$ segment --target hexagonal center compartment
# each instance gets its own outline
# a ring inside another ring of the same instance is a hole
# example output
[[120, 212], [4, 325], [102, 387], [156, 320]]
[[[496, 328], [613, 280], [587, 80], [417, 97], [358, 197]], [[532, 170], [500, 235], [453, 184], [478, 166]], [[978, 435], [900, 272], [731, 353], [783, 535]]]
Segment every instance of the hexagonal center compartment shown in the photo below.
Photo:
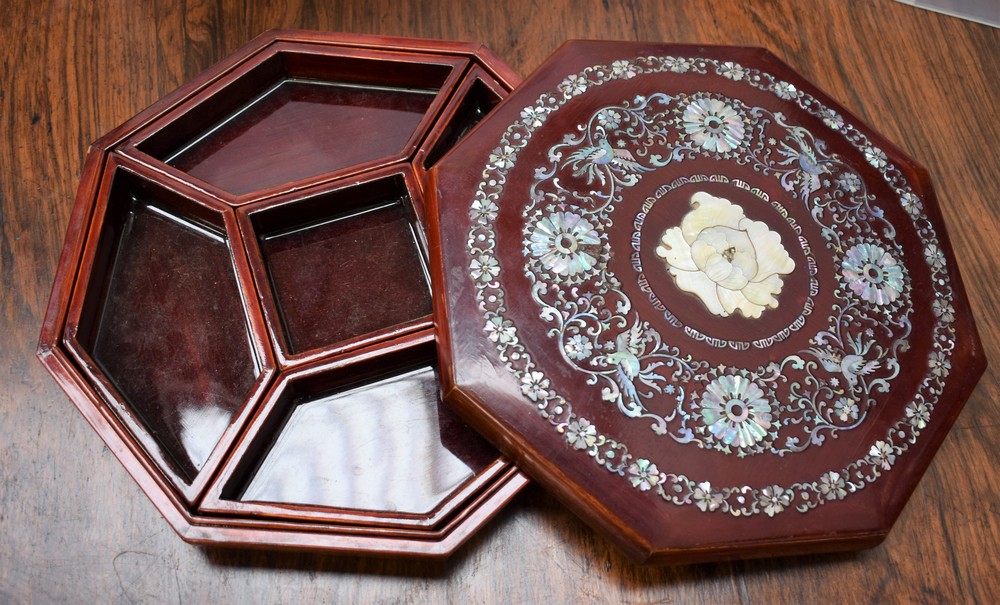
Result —
[[364, 183], [252, 211], [250, 216], [289, 352], [294, 354], [325, 347], [425, 317], [431, 313], [431, 295], [423, 259], [418, 245], [412, 201], [403, 176], [399, 173]]

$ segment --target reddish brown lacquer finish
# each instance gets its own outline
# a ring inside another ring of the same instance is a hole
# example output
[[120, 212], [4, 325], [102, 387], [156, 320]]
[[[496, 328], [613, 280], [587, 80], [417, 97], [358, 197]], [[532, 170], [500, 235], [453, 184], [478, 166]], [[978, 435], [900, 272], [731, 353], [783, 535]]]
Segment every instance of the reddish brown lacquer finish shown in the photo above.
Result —
[[441, 403], [424, 231], [423, 182], [427, 169], [506, 95], [519, 79], [484, 47], [468, 44], [278, 30], [262, 36], [97, 142], [89, 152], [39, 347], [39, 357], [177, 532], [189, 542], [428, 556], [448, 555], [504, 505], [527, 481], [516, 468]]
[[887, 534], [982, 372], [985, 360], [929, 178], [925, 170], [765, 50], [600, 42], [568, 42], [432, 171], [431, 267], [445, 397], [470, 423], [579, 515], [639, 562], [672, 563], [858, 548], [876, 545]]

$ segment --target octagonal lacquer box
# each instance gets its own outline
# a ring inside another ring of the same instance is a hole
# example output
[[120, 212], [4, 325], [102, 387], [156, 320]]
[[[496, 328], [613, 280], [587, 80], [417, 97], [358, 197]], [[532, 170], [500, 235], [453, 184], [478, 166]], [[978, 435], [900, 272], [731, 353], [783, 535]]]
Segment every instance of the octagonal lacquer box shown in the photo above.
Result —
[[986, 365], [929, 178], [926, 171], [775, 57], [760, 49], [572, 41], [556, 52], [431, 173], [432, 271], [446, 401], [564, 503], [638, 561], [668, 563], [857, 548], [878, 544], [888, 532]]
[[448, 555], [510, 499], [526, 481], [513, 465], [440, 403], [424, 229], [423, 182], [427, 170], [507, 94], [519, 78], [484, 47], [479, 45], [279, 30], [264, 35], [96, 142], [88, 156], [38, 350], [42, 361], [176, 531], [191, 542], [412, 555]]

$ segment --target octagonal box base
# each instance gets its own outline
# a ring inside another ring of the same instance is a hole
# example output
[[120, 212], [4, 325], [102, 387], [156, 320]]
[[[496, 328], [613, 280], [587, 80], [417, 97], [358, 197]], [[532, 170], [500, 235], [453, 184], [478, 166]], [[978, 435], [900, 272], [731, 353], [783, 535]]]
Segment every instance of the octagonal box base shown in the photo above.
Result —
[[184, 538], [193, 542], [424, 556], [450, 554], [527, 482], [514, 466], [440, 404], [423, 220], [423, 181], [426, 171], [507, 94], [518, 78], [483, 47], [465, 44], [299, 32], [269, 32], [97, 142], [88, 156], [39, 347], [39, 357], [165, 517]]

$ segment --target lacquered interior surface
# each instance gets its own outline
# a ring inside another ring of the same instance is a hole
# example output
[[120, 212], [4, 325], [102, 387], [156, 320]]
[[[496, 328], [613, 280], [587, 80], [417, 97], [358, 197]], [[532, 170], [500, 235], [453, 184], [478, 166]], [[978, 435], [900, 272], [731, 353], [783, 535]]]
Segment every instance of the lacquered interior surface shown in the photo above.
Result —
[[434, 164], [488, 114], [502, 99], [499, 94], [494, 91], [482, 79], [476, 79], [469, 88], [455, 112], [448, 123], [434, 147], [425, 160], [424, 167], [429, 168]]
[[105, 267], [95, 267], [95, 272], [110, 271], [105, 292], [94, 291], [88, 296], [104, 298], [95, 302], [96, 317], [81, 319], [81, 323], [96, 321], [87, 330], [93, 334], [90, 353], [182, 475], [190, 479], [196, 476], [251, 388], [258, 373], [227, 242], [219, 232], [144, 198], [141, 192], [116, 201], [107, 224], [120, 224], [120, 234], [108, 227], [104, 238], [119, 238]]
[[481, 453], [489, 448], [482, 443], [479, 448], [452, 448], [447, 437], [456, 430], [471, 433], [468, 427], [454, 425], [458, 418], [439, 403], [437, 378], [433, 366], [424, 366], [346, 390], [326, 395], [306, 394], [295, 401], [286, 423], [246, 488], [240, 500], [298, 504], [419, 514], [429, 512], [488, 463], [491, 458]]
[[435, 98], [436, 90], [419, 90], [290, 78], [282, 81], [225, 118], [208, 126], [166, 157], [167, 163], [234, 194], [242, 194], [361, 164], [400, 152]]
[[[389, 199], [368, 198], [368, 192], [362, 190], [336, 194], [323, 200], [326, 214], [311, 217], [310, 222], [287, 230], [260, 235], [260, 243], [291, 352], [296, 353], [331, 345], [343, 340], [424, 317], [431, 313], [430, 290], [413, 230], [404, 192], [392, 191]], [[296, 212], [294, 206], [286, 212]]]

